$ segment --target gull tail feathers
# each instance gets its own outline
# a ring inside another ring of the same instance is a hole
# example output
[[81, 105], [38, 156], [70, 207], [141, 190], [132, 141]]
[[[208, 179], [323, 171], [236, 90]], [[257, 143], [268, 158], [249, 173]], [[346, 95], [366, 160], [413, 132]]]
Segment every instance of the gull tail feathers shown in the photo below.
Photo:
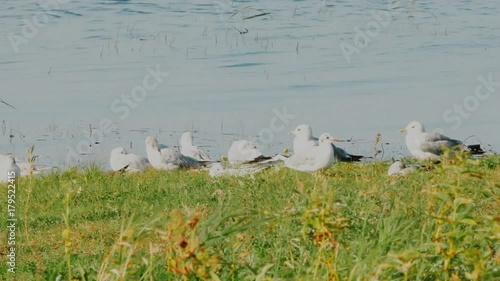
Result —
[[356, 155], [348, 154], [349, 158], [350, 159], [346, 159], [348, 160], [344, 162], [360, 162], [363, 158], [367, 158], [367, 157], [360, 155]]
[[263, 164], [272, 163], [283, 161], [284, 163], [284, 161], [289, 158], [285, 156], [280, 154], [278, 154], [271, 157], [266, 157], [269, 158], [265, 160], [259, 163]]
[[482, 149], [480, 144], [475, 144], [473, 145], [467, 145], [467, 147], [469, 151], [472, 155], [482, 155], [486, 153], [487, 152]]
[[249, 164], [255, 163], [259, 163], [264, 161], [272, 159], [272, 157], [264, 156], [263, 157], [262, 155], [258, 157], [251, 161], [247, 162]]

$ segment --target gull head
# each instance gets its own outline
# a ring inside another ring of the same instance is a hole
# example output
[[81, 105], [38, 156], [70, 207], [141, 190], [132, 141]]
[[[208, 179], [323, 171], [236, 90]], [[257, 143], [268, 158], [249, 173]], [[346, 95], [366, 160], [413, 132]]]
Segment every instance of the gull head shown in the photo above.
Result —
[[402, 172], [406, 167], [406, 166], [402, 161], [398, 160], [399, 161], [396, 161], [390, 166], [388, 171], [388, 175], [396, 175]]
[[402, 170], [406, 168], [406, 166], [402, 161], [398, 160], [399, 161], [395, 161], [391, 166], [392, 166], [400, 170]]
[[15, 158], [11, 155], [6, 155], [7, 162], [9, 165], [13, 165], [16, 164]]
[[222, 175], [224, 171], [223, 165], [219, 163], [215, 163], [210, 169], [209, 174], [211, 177], [214, 177]]
[[241, 150], [239, 151], [246, 151], [250, 150], [257, 149], [256, 145], [252, 142], [250, 141], [242, 140], [237, 143], [237, 147]]
[[114, 156], [119, 155], [126, 155], [127, 153], [126, 149], [122, 147], [117, 147], [119, 148], [116, 148], [111, 151], [111, 155], [113, 156], [114, 154]]
[[289, 132], [289, 135], [292, 135], [296, 137], [301, 137], [309, 139], [312, 138], [312, 130], [310, 126], [306, 124], [302, 124], [298, 126], [293, 131]]
[[160, 151], [159, 146], [158, 148], [158, 143], [156, 138], [152, 136], [148, 136], [145, 141], [146, 145], [147, 148], [151, 148], [155, 150]]
[[180, 141], [180, 145], [183, 146], [192, 146], [193, 138], [193, 136], [191, 132], [187, 131], [182, 134]]
[[425, 132], [425, 128], [424, 128], [423, 124], [417, 121], [413, 121], [409, 123], [406, 128], [405, 128], [399, 131], [403, 133], [407, 132], [408, 134], [421, 133]]
[[319, 143], [322, 144], [326, 143], [327, 144], [331, 144], [333, 142], [337, 140], [337, 139], [332, 136], [328, 133], [323, 133], [319, 138]]

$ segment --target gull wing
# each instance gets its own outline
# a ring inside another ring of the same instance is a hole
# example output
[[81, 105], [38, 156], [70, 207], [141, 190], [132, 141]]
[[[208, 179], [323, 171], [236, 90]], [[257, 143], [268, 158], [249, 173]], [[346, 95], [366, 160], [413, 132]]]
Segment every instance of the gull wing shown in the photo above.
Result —
[[443, 152], [443, 147], [451, 148], [461, 146], [463, 146], [463, 143], [461, 141], [452, 139], [437, 132], [428, 132], [423, 134], [422, 139], [420, 145], [420, 149], [424, 152], [431, 153], [437, 155], [441, 155]]
[[286, 160], [286, 165], [294, 168], [303, 169], [307, 167], [311, 167], [315, 164], [316, 160], [315, 154], [310, 152], [312, 152], [312, 150], [308, 150], [307, 153], [302, 153], [295, 155], [291, 157]]
[[199, 161], [212, 161], [212, 160], [208, 153], [205, 151], [201, 149], [196, 146], [194, 148], [194, 158], [199, 159]]

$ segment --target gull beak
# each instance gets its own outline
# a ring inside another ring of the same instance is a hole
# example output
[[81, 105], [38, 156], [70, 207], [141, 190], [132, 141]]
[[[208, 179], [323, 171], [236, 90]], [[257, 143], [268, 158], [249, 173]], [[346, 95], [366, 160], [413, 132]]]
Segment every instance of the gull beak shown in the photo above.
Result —
[[405, 129], [401, 129], [400, 132], [400, 133], [404, 133], [408, 131], [407, 130], [405, 127]]
[[332, 138], [332, 140], [330, 141], [335, 142], [342, 142], [342, 140], [337, 138]]
[[294, 131], [291, 131], [287, 134], [290, 135], [295, 135]]

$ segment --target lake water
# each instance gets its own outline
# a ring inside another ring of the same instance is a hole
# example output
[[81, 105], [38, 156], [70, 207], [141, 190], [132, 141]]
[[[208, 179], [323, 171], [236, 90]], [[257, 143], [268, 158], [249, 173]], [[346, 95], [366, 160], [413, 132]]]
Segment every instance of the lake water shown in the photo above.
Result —
[[82, 162], [95, 161], [106, 163], [111, 149], [122, 145], [132, 152], [145, 155], [144, 139], [149, 134], [156, 135], [161, 143], [174, 146], [183, 130], [195, 130], [195, 143], [208, 149], [214, 158], [226, 153], [232, 140], [243, 138], [255, 139], [266, 153], [280, 152], [292, 144], [287, 132], [302, 123], [311, 124], [316, 136], [325, 131], [352, 142], [340, 145], [354, 153], [373, 155], [376, 134], [381, 133], [386, 158], [408, 156], [400, 130], [413, 120], [421, 120], [429, 130], [439, 128], [448, 135], [463, 140], [474, 135], [470, 142], [480, 141], [489, 149], [498, 151], [500, 142], [500, 70], [500, 2], [495, 0], [469, 1], [347, 1], [169, 1], [163, 4], [152, 1], [42, 1], [2, 1], [0, 12], [0, 97], [19, 110], [0, 105], [2, 127], [0, 153], [12, 153], [22, 159], [26, 158], [26, 147], [33, 144], [40, 164], [64, 166], [77, 159], [73, 154], [78, 153]]

